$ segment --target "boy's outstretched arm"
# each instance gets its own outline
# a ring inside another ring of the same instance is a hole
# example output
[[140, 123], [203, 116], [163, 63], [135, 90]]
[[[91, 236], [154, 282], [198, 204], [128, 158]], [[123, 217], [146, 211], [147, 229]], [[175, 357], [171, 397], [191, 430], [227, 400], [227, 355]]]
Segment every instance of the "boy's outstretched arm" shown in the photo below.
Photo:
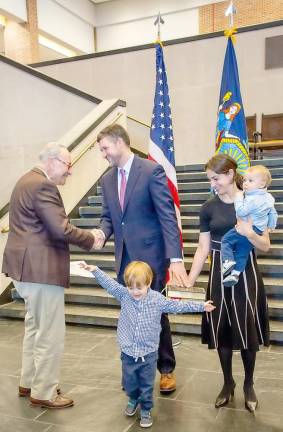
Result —
[[110, 277], [100, 269], [97, 266], [91, 265], [86, 264], [88, 263], [82, 262], [81, 267], [93, 273], [94, 276], [97, 281], [106, 291], [112, 295], [119, 301], [121, 301], [122, 297], [126, 294], [127, 294], [127, 288], [120, 284]]
[[207, 312], [212, 312], [215, 308], [215, 306], [213, 306], [213, 302], [211, 300], [204, 302], [185, 301], [175, 300], [171, 300], [164, 298], [162, 306], [162, 310], [163, 312], [172, 313], [197, 313], [206, 311]]

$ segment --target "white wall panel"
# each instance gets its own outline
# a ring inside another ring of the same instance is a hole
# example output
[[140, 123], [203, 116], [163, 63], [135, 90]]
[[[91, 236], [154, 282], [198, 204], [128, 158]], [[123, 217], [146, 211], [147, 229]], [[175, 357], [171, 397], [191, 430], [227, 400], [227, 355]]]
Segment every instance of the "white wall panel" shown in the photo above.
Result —
[[26, 0], [0, 0], [0, 10], [4, 12], [3, 13], [5, 16], [6, 12], [8, 15], [12, 15], [13, 17], [19, 21], [27, 22]]
[[[224, 36], [165, 46], [164, 51], [171, 99], [177, 164], [205, 162], [214, 151], [215, 129], [220, 85], [227, 40]], [[79, 61], [47, 66], [42, 68], [44, 72], [103, 99], [120, 98], [127, 102], [127, 114], [150, 124], [151, 118], [155, 80], [155, 49], [142, 50], [105, 56]], [[257, 128], [261, 129], [260, 119], [262, 114], [283, 113], [283, 68], [265, 70], [265, 38], [283, 34], [283, 26], [274, 27], [237, 34], [235, 49], [237, 55], [244, 109], [247, 116], [257, 113], [258, 123]], [[148, 141], [143, 138], [143, 150], [147, 151]]]
[[92, 24], [89, 24], [71, 12], [66, 9], [56, 2], [52, 0], [38, 0], [38, 23], [39, 29], [72, 46], [85, 53], [94, 52], [94, 36]]
[[[151, 43], [156, 40], [157, 28], [154, 24], [155, 19], [151, 17], [145, 19], [116, 24], [97, 28], [97, 52], [102, 51], [122, 48], [126, 47], [146, 44]], [[198, 34], [199, 30], [199, 20], [198, 9], [192, 9], [186, 11], [168, 14], [163, 16], [166, 24], [161, 27], [162, 40], [167, 40], [180, 38]]]

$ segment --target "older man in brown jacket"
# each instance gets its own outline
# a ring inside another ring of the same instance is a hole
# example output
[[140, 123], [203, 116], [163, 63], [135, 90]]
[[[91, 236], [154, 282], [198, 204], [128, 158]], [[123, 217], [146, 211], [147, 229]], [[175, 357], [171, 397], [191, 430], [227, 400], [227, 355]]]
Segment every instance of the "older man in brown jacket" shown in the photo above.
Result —
[[17, 183], [12, 193], [9, 212], [10, 228], [7, 244], [4, 253], [2, 271], [13, 279], [14, 285], [19, 293], [24, 299], [26, 308], [25, 327], [25, 334], [23, 344], [22, 367], [19, 391], [19, 396], [30, 396], [31, 405], [37, 405], [47, 408], [64, 408], [73, 405], [73, 400], [62, 396], [58, 387], [60, 365], [64, 348], [65, 323], [64, 310], [64, 287], [69, 287], [69, 244], [75, 244], [89, 251], [95, 244], [95, 232], [80, 229], [70, 224], [66, 215], [62, 199], [56, 185], [64, 185], [71, 172], [70, 154], [66, 148], [56, 143], [49, 143], [39, 155], [40, 164], [22, 176]]

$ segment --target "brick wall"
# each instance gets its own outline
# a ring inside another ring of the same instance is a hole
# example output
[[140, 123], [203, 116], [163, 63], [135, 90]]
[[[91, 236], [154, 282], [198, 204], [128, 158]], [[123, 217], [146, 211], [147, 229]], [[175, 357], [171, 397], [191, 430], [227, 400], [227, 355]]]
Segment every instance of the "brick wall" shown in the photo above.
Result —
[[[234, 24], [236, 28], [252, 25], [274, 21], [283, 19], [283, 0], [235, 0], [234, 3], [238, 13], [234, 16]], [[205, 6], [199, 8], [199, 34], [212, 32], [221, 31], [229, 27], [229, 19], [225, 15], [225, 11], [229, 4], [229, 1], [213, 4]]]
[[4, 38], [5, 54], [6, 56], [22, 63], [28, 63], [37, 62], [39, 58], [38, 51], [38, 32], [37, 9], [37, 0], [26, 0], [28, 23], [20, 23], [7, 19], [4, 34]]

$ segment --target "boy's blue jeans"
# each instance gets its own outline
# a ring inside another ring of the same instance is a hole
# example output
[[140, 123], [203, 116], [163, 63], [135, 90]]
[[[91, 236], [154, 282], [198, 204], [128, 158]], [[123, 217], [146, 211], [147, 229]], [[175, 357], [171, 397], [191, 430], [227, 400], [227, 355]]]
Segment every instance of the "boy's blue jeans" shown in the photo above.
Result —
[[141, 409], [148, 411], [153, 407], [153, 390], [157, 364], [158, 353], [157, 351], [144, 356], [143, 358], [139, 357], [136, 362], [134, 357], [129, 356], [122, 352], [121, 357], [122, 365], [123, 385], [129, 398], [139, 401]]
[[[235, 270], [240, 272], [244, 272], [250, 252], [254, 249], [254, 247], [247, 237], [243, 236], [237, 232], [234, 227], [223, 236], [221, 244], [222, 262], [227, 260], [236, 262], [234, 269]], [[253, 229], [257, 234], [262, 235], [262, 231], [257, 228], [253, 225]]]

